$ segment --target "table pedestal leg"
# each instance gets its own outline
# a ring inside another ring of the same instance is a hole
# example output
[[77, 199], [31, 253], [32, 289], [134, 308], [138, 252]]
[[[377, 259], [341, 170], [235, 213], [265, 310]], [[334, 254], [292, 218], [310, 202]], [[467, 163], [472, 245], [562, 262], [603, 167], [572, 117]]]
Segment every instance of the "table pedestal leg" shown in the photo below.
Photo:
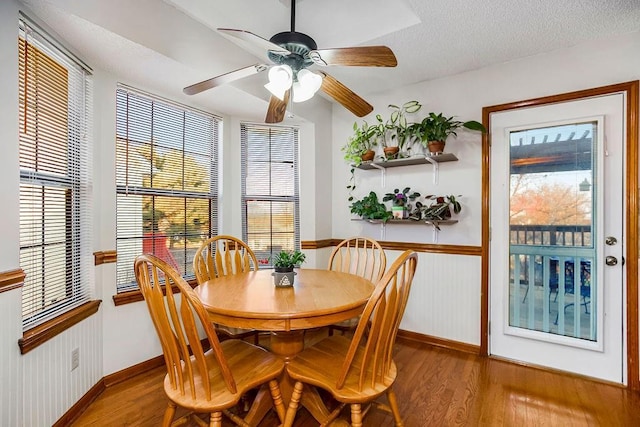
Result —
[[288, 332], [280, 331], [271, 333], [270, 347], [271, 352], [282, 358], [287, 364], [296, 355], [304, 349], [304, 331], [300, 330], [295, 331], [286, 331]]

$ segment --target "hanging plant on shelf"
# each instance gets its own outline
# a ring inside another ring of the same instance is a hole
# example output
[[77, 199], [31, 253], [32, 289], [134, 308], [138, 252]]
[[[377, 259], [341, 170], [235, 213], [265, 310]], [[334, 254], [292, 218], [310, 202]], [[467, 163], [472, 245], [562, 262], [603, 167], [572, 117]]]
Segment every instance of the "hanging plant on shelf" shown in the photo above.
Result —
[[374, 147], [378, 144], [375, 138], [375, 128], [371, 126], [365, 121], [360, 125], [358, 125], [358, 122], [354, 122], [353, 127], [354, 134], [350, 137], [348, 141], [341, 149], [344, 153], [344, 159], [351, 165], [350, 170], [350, 178], [349, 183], [346, 187], [349, 191], [348, 201], [353, 201], [352, 191], [356, 189], [355, 172], [355, 168], [365, 161], [372, 161], [375, 155]]

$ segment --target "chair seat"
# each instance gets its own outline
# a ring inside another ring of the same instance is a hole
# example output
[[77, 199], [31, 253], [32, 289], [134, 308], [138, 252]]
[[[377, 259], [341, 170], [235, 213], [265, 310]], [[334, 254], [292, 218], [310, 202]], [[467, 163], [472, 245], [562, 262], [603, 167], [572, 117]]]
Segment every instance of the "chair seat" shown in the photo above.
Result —
[[179, 386], [175, 390], [170, 381], [169, 376], [165, 376], [164, 388], [168, 398], [180, 406], [198, 412], [212, 412], [229, 408], [237, 404], [244, 393], [264, 383], [269, 380], [277, 378], [284, 369], [284, 363], [281, 359], [261, 348], [240, 340], [228, 340], [220, 343], [226, 357], [229, 368], [233, 374], [236, 381], [237, 393], [231, 393], [224, 384], [223, 375], [218, 364], [213, 363], [215, 356], [211, 349], [205, 353], [208, 365], [212, 367], [209, 371], [209, 380], [212, 387], [210, 400], [206, 401], [202, 378], [194, 373], [194, 385], [196, 393], [196, 399], [192, 396], [189, 377], [183, 364], [185, 394], [181, 394]]
[[341, 363], [327, 363], [328, 356], [337, 361], [345, 360], [352, 339], [339, 335], [335, 335], [326, 338], [300, 352], [287, 366], [288, 375], [295, 380], [322, 388], [330, 392], [336, 400], [345, 403], [357, 403], [374, 399], [384, 394], [395, 381], [397, 374], [396, 364], [392, 362], [391, 368], [383, 381], [377, 381], [372, 386], [371, 375], [371, 370], [367, 370], [366, 378], [361, 391], [358, 384], [360, 380], [359, 371], [362, 364], [364, 348], [360, 347], [356, 354], [344, 386], [340, 389], [336, 388], [336, 384], [343, 367]]

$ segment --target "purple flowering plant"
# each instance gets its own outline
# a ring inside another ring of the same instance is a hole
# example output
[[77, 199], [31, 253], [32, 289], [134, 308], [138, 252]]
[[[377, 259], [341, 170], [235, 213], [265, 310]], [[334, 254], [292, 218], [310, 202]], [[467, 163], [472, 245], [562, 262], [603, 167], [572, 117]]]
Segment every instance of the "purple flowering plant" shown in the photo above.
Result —
[[401, 191], [398, 189], [394, 189], [393, 192], [386, 193], [382, 200], [385, 201], [392, 201], [393, 206], [405, 206], [409, 207], [408, 202], [414, 200], [418, 197], [420, 197], [420, 193], [416, 192], [411, 192], [410, 187], [406, 187]]

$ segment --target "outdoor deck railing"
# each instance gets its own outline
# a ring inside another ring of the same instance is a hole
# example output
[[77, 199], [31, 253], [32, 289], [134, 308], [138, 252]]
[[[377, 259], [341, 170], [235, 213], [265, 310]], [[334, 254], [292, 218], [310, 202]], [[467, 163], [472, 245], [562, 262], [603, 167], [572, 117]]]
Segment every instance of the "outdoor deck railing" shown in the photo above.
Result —
[[[592, 244], [591, 227], [580, 225], [542, 226], [537, 225], [511, 225], [510, 264], [510, 280], [512, 287], [510, 293], [512, 308], [510, 315], [510, 324], [514, 326], [586, 339], [595, 339], [595, 325], [589, 311], [591, 298], [591, 278], [595, 253]], [[571, 306], [582, 307], [588, 318], [586, 329], [573, 326], [582, 324], [580, 310], [565, 313], [565, 309]], [[558, 298], [559, 295], [567, 298]]]

